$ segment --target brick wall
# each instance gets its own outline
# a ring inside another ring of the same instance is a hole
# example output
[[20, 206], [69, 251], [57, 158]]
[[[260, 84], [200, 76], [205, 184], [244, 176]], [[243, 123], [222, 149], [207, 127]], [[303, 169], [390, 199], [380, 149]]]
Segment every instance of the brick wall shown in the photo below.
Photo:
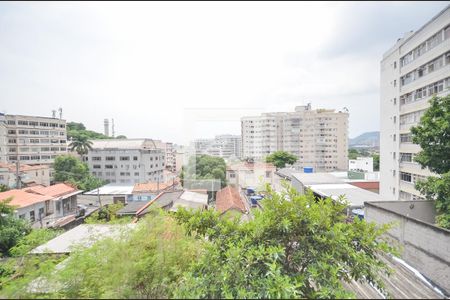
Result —
[[401, 246], [401, 257], [409, 264], [415, 268], [431, 281], [438, 286], [448, 295], [450, 294], [450, 231], [435, 226], [413, 218], [405, 216], [389, 210], [385, 207], [380, 207], [375, 203], [369, 203], [365, 202], [365, 219], [370, 222], [374, 222], [380, 224], [394, 222], [395, 224], [393, 228], [389, 230], [388, 235], [397, 244]]

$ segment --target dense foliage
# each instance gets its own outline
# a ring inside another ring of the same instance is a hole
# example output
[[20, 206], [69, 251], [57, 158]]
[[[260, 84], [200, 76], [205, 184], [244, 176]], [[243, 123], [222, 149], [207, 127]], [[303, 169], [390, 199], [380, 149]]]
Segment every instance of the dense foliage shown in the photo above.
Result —
[[430, 101], [430, 106], [425, 112], [417, 126], [411, 128], [411, 131], [414, 143], [419, 144], [422, 150], [415, 156], [415, 161], [419, 163], [423, 168], [427, 167], [432, 171], [440, 175], [440, 177], [436, 177], [432, 176], [423, 181], [416, 182], [416, 188], [430, 200], [436, 200], [436, 209], [438, 213], [436, 220], [439, 226], [450, 229], [450, 95], [443, 97], [433, 97]]
[[380, 235], [386, 231], [387, 225], [379, 228], [358, 219], [353, 222], [347, 222], [343, 211], [346, 205], [342, 200], [317, 200], [312, 194], [300, 195], [291, 188], [278, 194], [268, 188], [266, 200], [262, 200], [264, 209], [255, 211], [254, 219], [241, 223], [238, 218], [221, 218], [215, 210], [189, 211], [181, 209], [173, 215], [158, 209], [150, 212], [147, 217], [138, 222], [135, 229], [124, 228], [119, 236], [98, 241], [90, 247], [75, 249], [66, 260], [64, 256], [53, 255], [41, 257], [30, 256], [13, 267], [9, 264], [1, 264], [0, 273], [8, 274], [8, 281], [1, 281], [0, 297], [15, 298], [198, 298], [346, 298], [355, 296], [343, 288], [343, 281], [368, 281], [382, 290], [383, 286], [378, 277], [381, 272], [386, 272], [384, 263], [376, 257], [384, 252], [396, 252], [380, 239]]
[[206, 155], [199, 155], [190, 158], [187, 166], [183, 166], [181, 176], [181, 180], [183, 187], [185, 181], [189, 180], [191, 183], [197, 180], [210, 179], [215, 179], [220, 180], [221, 186], [222, 187], [226, 186], [226, 164], [223, 158]]
[[106, 223], [111, 224], [119, 224], [130, 223], [131, 217], [126, 216], [122, 217], [117, 216], [117, 212], [124, 207], [124, 203], [119, 203], [115, 204], [108, 204], [101, 207], [101, 208], [94, 212], [85, 219], [85, 223], [90, 224], [102, 224]]
[[12, 199], [7, 199], [0, 202], [0, 256], [8, 256], [10, 249], [16, 245], [20, 240], [24, 236], [29, 233], [31, 229], [29, 225], [25, 220], [17, 218], [15, 215], [15, 208], [9, 204]]
[[76, 135], [78, 136], [74, 136], [69, 145], [71, 151], [76, 151], [79, 155], [83, 156], [87, 154], [89, 150], [92, 150], [92, 141], [90, 141], [88, 137], [84, 135]]
[[284, 168], [288, 163], [288, 165], [292, 165], [297, 161], [297, 157], [294, 155], [288, 152], [282, 151], [276, 151], [266, 157], [266, 162], [271, 163], [277, 167], [277, 169]]
[[90, 174], [87, 164], [81, 161], [77, 158], [69, 155], [62, 155], [56, 157], [53, 166], [55, 171], [54, 176], [54, 180], [58, 182], [69, 182], [77, 186], [79, 189], [88, 191], [96, 188], [103, 185], [104, 181]]
[[263, 210], [255, 212], [254, 219], [245, 223], [222, 218], [215, 212], [188, 212], [181, 210], [176, 216], [180, 223], [184, 225], [188, 233], [202, 239], [209, 240], [205, 253], [185, 276], [174, 296], [184, 298], [347, 298], [354, 295], [344, 289], [342, 281], [367, 281], [383, 291], [383, 285], [379, 276], [380, 272], [386, 272], [386, 266], [377, 256], [384, 252], [396, 252], [381, 239], [381, 235], [387, 230], [388, 226], [378, 228], [373, 224], [369, 224], [356, 218], [352, 223], [345, 222], [344, 209], [347, 205], [341, 201], [325, 200], [316, 200], [312, 194], [300, 195], [292, 187], [280, 195], [269, 190], [267, 199], [263, 201]]
[[80, 136], [84, 136], [89, 139], [106, 139], [110, 138], [108, 137], [103, 134], [88, 130], [86, 128], [82, 123], [70, 122], [68, 123], [67, 124], [67, 137], [69, 141], [76, 138]]

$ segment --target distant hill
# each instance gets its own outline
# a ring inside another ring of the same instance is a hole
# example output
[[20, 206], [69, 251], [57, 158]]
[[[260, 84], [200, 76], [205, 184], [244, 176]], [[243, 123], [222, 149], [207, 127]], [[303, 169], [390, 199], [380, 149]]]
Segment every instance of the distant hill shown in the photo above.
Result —
[[349, 140], [349, 146], [360, 146], [375, 147], [379, 147], [380, 141], [380, 133], [379, 131], [375, 131], [373, 132], [367, 132], [360, 135], [354, 138], [350, 139]]

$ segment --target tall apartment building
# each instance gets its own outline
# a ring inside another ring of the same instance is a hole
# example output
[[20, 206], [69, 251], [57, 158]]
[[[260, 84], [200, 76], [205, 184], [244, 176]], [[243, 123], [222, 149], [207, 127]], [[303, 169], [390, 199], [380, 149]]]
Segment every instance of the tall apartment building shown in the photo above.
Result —
[[92, 140], [92, 147], [85, 159], [92, 174], [110, 183], [121, 183], [128, 184], [141, 183], [149, 181], [154, 182], [163, 181], [163, 171], [165, 168], [165, 157], [164, 150], [157, 147], [156, 143], [150, 139], [106, 139], [104, 140]]
[[312, 110], [310, 104], [303, 106], [297, 106], [294, 112], [263, 113], [261, 116], [241, 117], [242, 147], [242, 157], [263, 160], [267, 155], [280, 150], [294, 154], [298, 159], [296, 167], [312, 167], [317, 171], [347, 170], [348, 164], [348, 112], [325, 109]]
[[428, 100], [434, 95], [443, 96], [449, 94], [450, 88], [450, 4], [416, 32], [410, 32], [397, 41], [395, 45], [384, 54], [381, 63], [381, 102], [380, 159], [380, 193], [383, 198], [388, 199], [412, 200], [422, 198], [421, 194], [413, 187], [417, 181], [433, 174], [427, 169], [423, 169], [413, 161], [415, 155], [420, 151], [420, 147], [412, 142], [410, 128], [419, 122], [420, 118], [429, 106]]
[[42, 164], [52, 164], [56, 155], [67, 154], [66, 121], [62, 119], [45, 117], [0, 114], [0, 161], [12, 163], [18, 160], [22, 163], [31, 165]]
[[225, 159], [236, 158], [241, 158], [241, 136], [237, 135], [224, 134], [215, 136], [215, 138], [211, 139], [200, 139], [194, 140], [194, 145], [196, 155], [205, 154], [213, 156], [221, 157]]
[[160, 140], [153, 140], [157, 148], [164, 150], [165, 160], [165, 165], [166, 169], [172, 172], [176, 172], [177, 167], [176, 166], [176, 145], [170, 142], [163, 142]]

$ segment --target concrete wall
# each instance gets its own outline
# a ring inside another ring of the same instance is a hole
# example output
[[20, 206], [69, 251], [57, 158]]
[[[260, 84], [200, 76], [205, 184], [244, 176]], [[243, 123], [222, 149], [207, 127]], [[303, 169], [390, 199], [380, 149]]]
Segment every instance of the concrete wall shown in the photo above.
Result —
[[[387, 234], [392, 240], [396, 244], [401, 246], [401, 257], [409, 264], [415, 268], [431, 281], [438, 286], [448, 295], [450, 294], [450, 231], [435, 226], [420, 220], [411, 217], [411, 215], [425, 218], [430, 218], [430, 211], [429, 205], [434, 203], [425, 204], [426, 201], [417, 201], [399, 202], [399, 204], [405, 203], [407, 205], [414, 204], [414, 208], [408, 211], [405, 207], [394, 205], [393, 201], [383, 202], [379, 202], [365, 203], [365, 219], [370, 222], [381, 224], [396, 222], [396, 224]], [[406, 212], [409, 216], [404, 215]]]

